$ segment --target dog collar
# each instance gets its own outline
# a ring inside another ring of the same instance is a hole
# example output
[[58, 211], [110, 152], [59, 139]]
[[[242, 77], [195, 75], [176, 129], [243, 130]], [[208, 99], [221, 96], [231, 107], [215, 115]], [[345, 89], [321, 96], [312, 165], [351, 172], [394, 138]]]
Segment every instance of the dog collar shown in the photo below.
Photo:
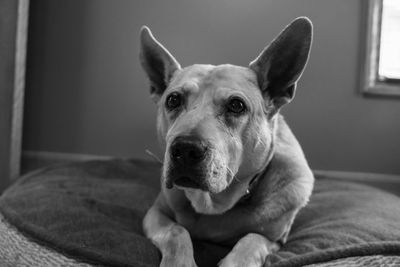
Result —
[[[260, 179], [260, 177], [265, 176], [265, 174], [269, 168], [270, 165], [269, 164], [273, 156], [275, 148], [274, 143], [275, 142], [272, 142], [267, 157], [266, 164], [262, 170], [262, 171], [254, 175], [254, 176], [250, 181], [247, 189], [245, 193], [238, 202], [241, 203], [247, 201], [251, 196], [254, 189], [258, 183]], [[273, 138], [274, 140], [274, 136], [273, 134]]]
[[257, 184], [260, 179], [259, 179], [262, 175], [264, 172], [264, 171], [255, 175], [254, 176], [250, 181], [247, 189], [245, 193], [240, 199], [238, 202], [238, 203], [242, 203], [246, 201], [250, 198], [252, 194], [251, 194], [253, 190]]
[[268, 155], [268, 159], [267, 164], [262, 170], [262, 171], [254, 175], [252, 179], [250, 181], [247, 189], [243, 196], [239, 199], [238, 203], [242, 203], [248, 200], [252, 195], [252, 193], [257, 185], [261, 177], [265, 175], [265, 174], [269, 168], [269, 163], [272, 157], [273, 153], [272, 154], [273, 149], [272, 147], [270, 154]]

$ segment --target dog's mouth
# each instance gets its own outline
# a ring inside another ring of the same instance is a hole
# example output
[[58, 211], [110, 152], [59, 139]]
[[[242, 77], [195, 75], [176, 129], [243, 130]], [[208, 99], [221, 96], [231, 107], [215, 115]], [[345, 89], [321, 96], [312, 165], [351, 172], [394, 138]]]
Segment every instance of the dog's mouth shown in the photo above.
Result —
[[216, 160], [215, 157], [210, 156], [199, 164], [195, 165], [181, 164], [172, 160], [167, 156], [163, 168], [163, 172], [166, 188], [169, 189], [173, 188], [174, 186], [178, 189], [196, 189], [215, 194], [224, 190], [229, 183], [229, 174], [230, 174], [224, 164]]
[[192, 179], [187, 176], [184, 176], [177, 178], [174, 182], [175, 185], [182, 187], [192, 188], [197, 189], [201, 189], [202, 187], [202, 185], [198, 182], [196, 180]]

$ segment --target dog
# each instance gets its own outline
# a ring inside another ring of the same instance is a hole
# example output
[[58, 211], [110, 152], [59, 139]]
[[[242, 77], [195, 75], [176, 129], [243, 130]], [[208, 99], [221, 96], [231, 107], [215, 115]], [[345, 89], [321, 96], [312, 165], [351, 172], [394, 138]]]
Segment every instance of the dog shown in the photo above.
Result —
[[217, 66], [197, 64], [182, 68], [178, 62], [164, 46], [155, 39], [148, 27], [143, 26], [140, 33], [140, 62], [150, 81], [150, 94], [158, 109], [157, 126], [158, 135], [165, 152], [161, 177], [161, 192], [143, 219], [144, 234], [157, 246], [162, 255], [160, 266], [196, 266], [191, 238], [205, 240], [232, 246], [232, 250], [219, 262], [219, 266], [264, 266], [268, 255], [276, 251], [286, 242], [291, 226], [298, 211], [307, 204], [313, 188], [314, 177], [298, 142], [280, 113], [280, 109], [293, 99], [297, 83], [307, 63], [312, 41], [312, 23], [308, 18], [300, 17], [291, 22], [247, 67], [226, 64]]

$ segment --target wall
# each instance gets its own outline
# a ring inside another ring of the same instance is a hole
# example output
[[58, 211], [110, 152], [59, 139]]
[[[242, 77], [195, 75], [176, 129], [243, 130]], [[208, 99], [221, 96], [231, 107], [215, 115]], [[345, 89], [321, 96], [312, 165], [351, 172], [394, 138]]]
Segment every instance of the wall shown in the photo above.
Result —
[[358, 81], [363, 44], [363, 0], [301, 0], [266, 1], [262, 0], [210, 0], [196, 1], [178, 0], [168, 1], [158, 0], [138, 1], [120, 0], [116, 1], [98, 0], [43, 0], [32, 1], [30, 27], [25, 117], [24, 150], [34, 150], [124, 156], [146, 157], [144, 152], [146, 148], [159, 153], [155, 132], [155, 107], [149, 98], [147, 82], [138, 62], [138, 32], [142, 24], [148, 25], [159, 40], [173, 53], [183, 66], [195, 63], [209, 63], [213, 64], [230, 63], [246, 66], [279, 31], [294, 18], [302, 15], [310, 17], [315, 26], [315, 35], [312, 53], [308, 66], [299, 85], [296, 98], [283, 112], [301, 143], [313, 168], [353, 171], [367, 171], [391, 173], [400, 173], [400, 122], [400, 99], [366, 98], [360, 94]]

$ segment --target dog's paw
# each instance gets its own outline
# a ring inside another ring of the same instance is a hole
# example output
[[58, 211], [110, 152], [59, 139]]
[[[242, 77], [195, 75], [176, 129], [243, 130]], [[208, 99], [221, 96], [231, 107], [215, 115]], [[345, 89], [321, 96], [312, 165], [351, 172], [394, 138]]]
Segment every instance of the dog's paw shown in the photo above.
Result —
[[165, 267], [195, 267], [197, 266], [194, 259], [193, 251], [193, 247], [190, 236], [186, 229], [181, 226], [177, 225], [173, 225], [167, 232], [164, 236], [162, 240], [160, 247], [162, 258], [160, 266]]
[[262, 267], [264, 266], [264, 262], [262, 261], [255, 260], [252, 258], [242, 258], [231, 255], [228, 255], [218, 263], [218, 267]]
[[162, 260], [160, 266], [167, 267], [197, 267], [194, 259], [193, 250], [193, 246], [191, 241], [190, 236], [186, 229], [180, 226], [173, 226], [170, 230], [166, 236], [165, 242], [162, 251]]
[[160, 267], [197, 267], [197, 266], [193, 258], [179, 257], [170, 257], [166, 256], [168, 257], [163, 257], [161, 263], [160, 262]]
[[271, 242], [263, 236], [256, 234], [250, 233], [238, 241], [231, 252], [224, 258], [219, 262], [218, 267], [257, 267], [268, 266], [266, 259], [268, 255], [278, 250], [279, 246], [275, 243]]

